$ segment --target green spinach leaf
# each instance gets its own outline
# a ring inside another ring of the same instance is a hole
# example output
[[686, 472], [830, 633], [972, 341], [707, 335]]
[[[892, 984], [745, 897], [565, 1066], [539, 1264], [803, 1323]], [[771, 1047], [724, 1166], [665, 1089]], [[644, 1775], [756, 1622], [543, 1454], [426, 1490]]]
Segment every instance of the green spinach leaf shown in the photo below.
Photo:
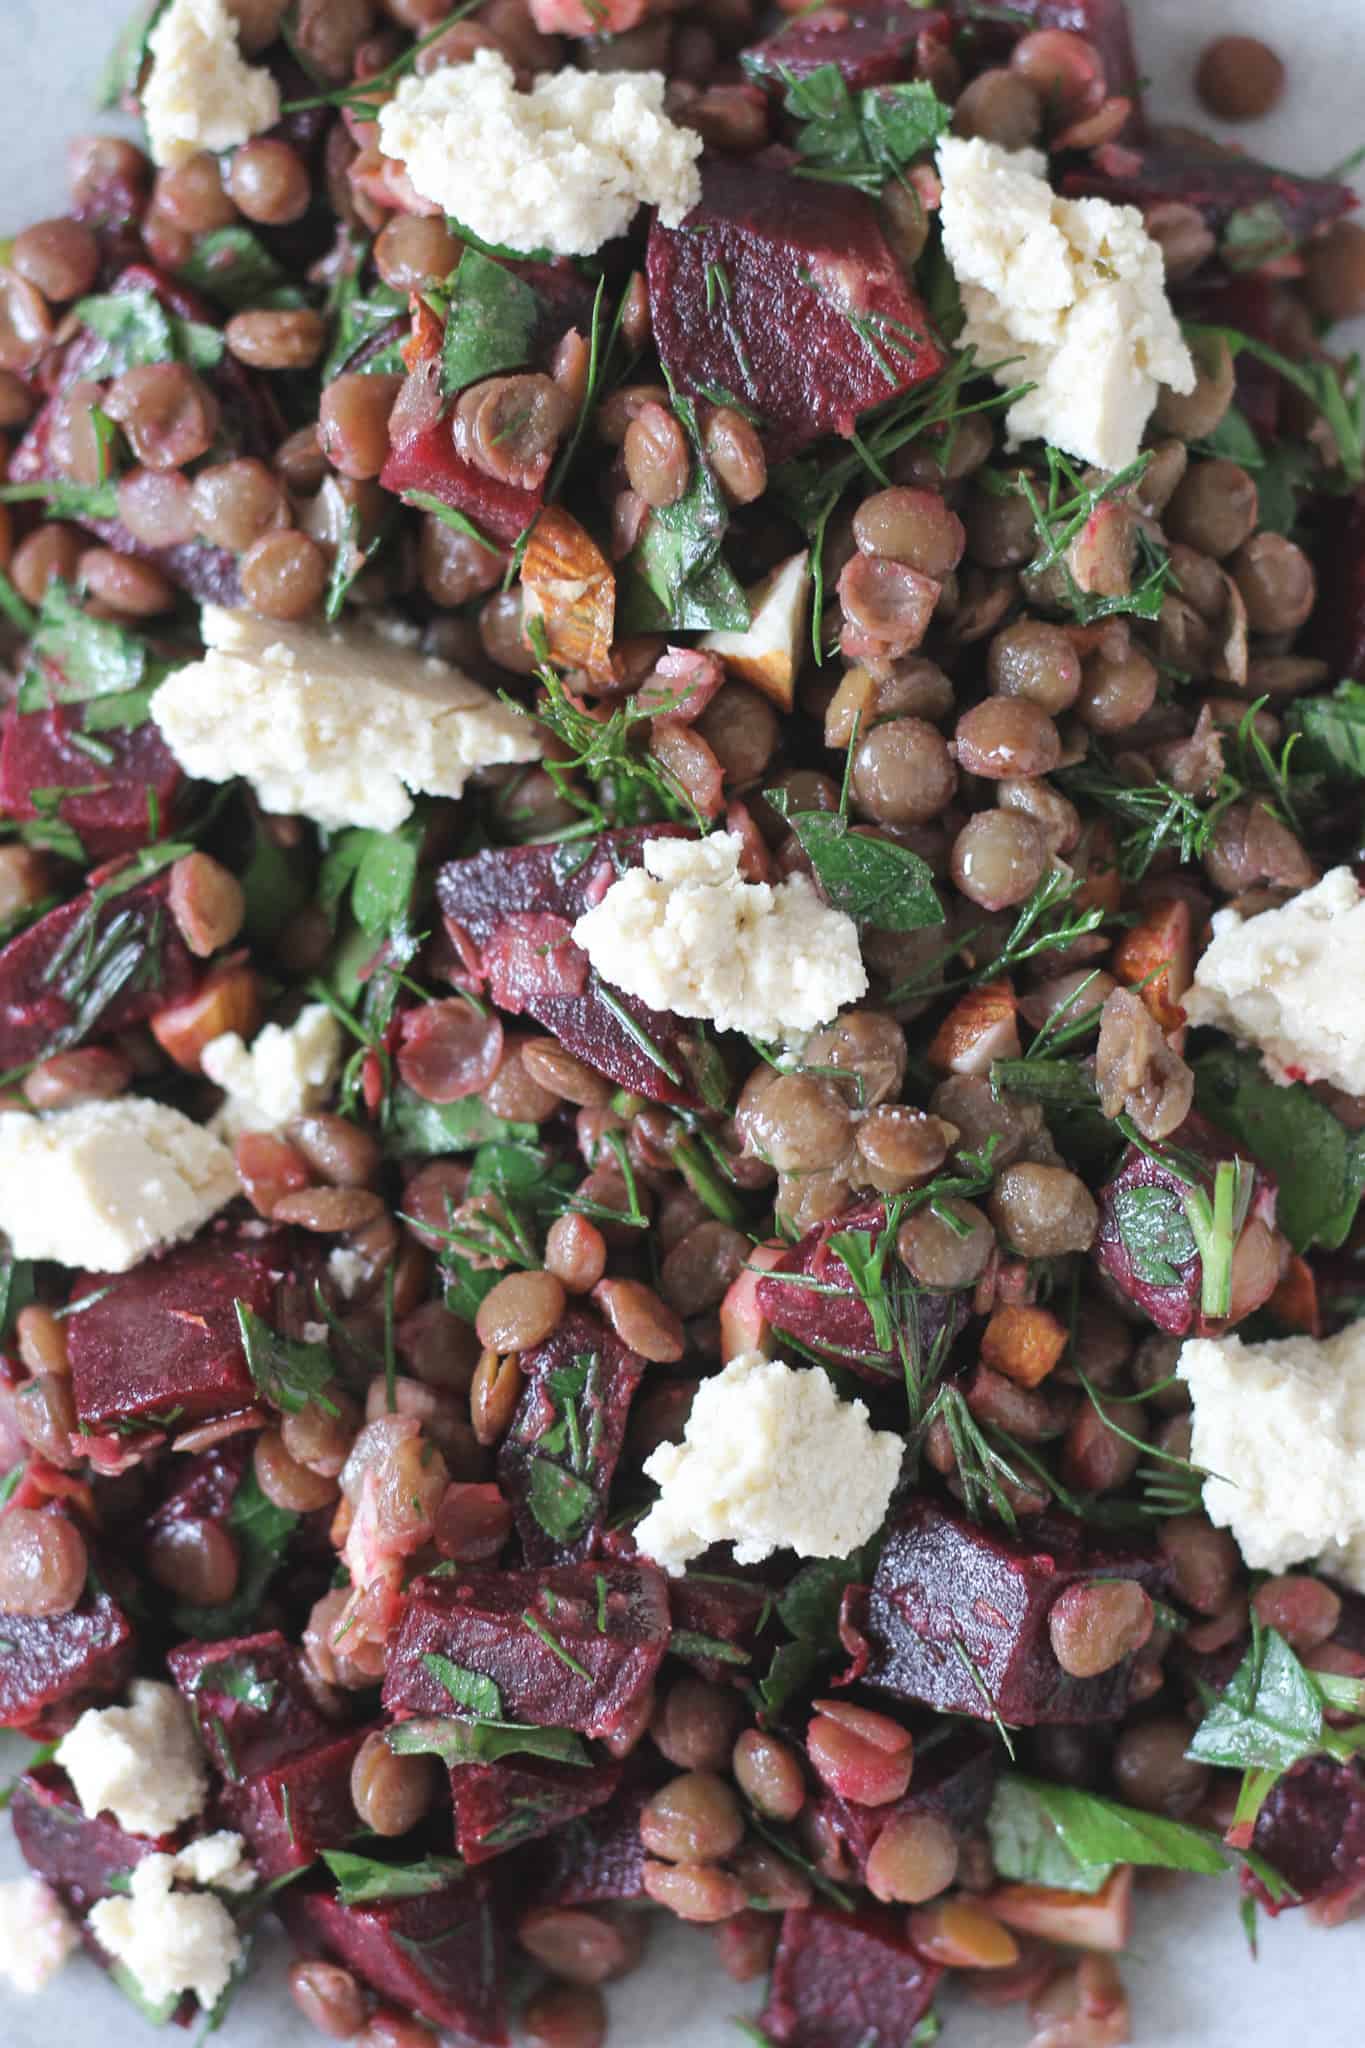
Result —
[[1365, 1136], [1351, 1132], [1301, 1084], [1278, 1085], [1266, 1075], [1256, 1054], [1226, 1047], [1194, 1061], [1197, 1106], [1275, 1176], [1278, 1182], [1277, 1220], [1297, 1252], [1315, 1245], [1337, 1250], [1345, 1240], [1354, 1221], [1365, 1185]]
[[442, 352], [442, 388], [448, 396], [497, 373], [525, 368], [530, 359], [532, 341], [542, 316], [541, 300], [533, 288], [506, 266], [472, 247], [466, 249], [449, 284], [450, 304]]

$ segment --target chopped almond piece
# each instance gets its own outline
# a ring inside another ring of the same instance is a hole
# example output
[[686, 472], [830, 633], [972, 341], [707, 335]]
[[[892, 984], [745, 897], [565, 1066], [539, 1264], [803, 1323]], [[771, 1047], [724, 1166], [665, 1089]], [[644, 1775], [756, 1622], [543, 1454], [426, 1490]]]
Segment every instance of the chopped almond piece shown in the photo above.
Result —
[[1320, 1309], [1315, 1276], [1310, 1266], [1301, 1256], [1291, 1254], [1282, 1277], [1267, 1304], [1268, 1309], [1286, 1329], [1319, 1338], [1322, 1334]]
[[1125, 1948], [1131, 1935], [1134, 1868], [1125, 1864], [1114, 1871], [1097, 1893], [1087, 1894], [1026, 1884], [1012, 1884], [997, 1888], [980, 1902], [1006, 1926], [1063, 1945], [1116, 1953]]
[[550, 506], [538, 518], [525, 552], [521, 573], [528, 631], [537, 618], [542, 622], [551, 660], [564, 667], [581, 669], [596, 677], [610, 677], [616, 594], [614, 574], [604, 554], [579, 522], [558, 506]]
[[1005, 981], [986, 983], [962, 996], [945, 1017], [926, 1052], [930, 1064], [939, 1070], [970, 1075], [986, 1074], [994, 1060], [1018, 1058], [1020, 1054], [1016, 999], [1011, 984]]
[[1162, 1031], [1169, 1034], [1183, 1027], [1186, 1020], [1180, 999], [1192, 983], [1192, 924], [1189, 904], [1181, 899], [1167, 899], [1149, 908], [1139, 923], [1129, 929], [1114, 949], [1111, 969], [1120, 982], [1135, 989]]
[[260, 978], [246, 963], [247, 955], [241, 954], [225, 960], [191, 996], [164, 1009], [150, 1019], [150, 1028], [163, 1050], [176, 1065], [188, 1072], [199, 1072], [202, 1050], [214, 1038], [232, 1031], [247, 1041], [255, 1037], [264, 1017]]

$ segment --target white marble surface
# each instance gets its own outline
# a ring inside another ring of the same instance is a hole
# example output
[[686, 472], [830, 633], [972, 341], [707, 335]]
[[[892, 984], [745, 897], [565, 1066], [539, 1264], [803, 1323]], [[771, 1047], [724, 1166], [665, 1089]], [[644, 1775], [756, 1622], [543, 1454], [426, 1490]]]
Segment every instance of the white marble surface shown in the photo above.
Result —
[[[1124, 1965], [1139, 2048], [1280, 2048], [1301, 2038], [1313, 2048], [1360, 2048], [1365, 1932], [1359, 1924], [1325, 1936], [1292, 1914], [1262, 1927], [1260, 1961], [1251, 1963], [1239, 1923], [1233, 1884], [1190, 1880], [1150, 1893], [1141, 1910], [1136, 1946]], [[1207, 37], [1221, 29], [1263, 33], [1290, 59], [1291, 87], [1280, 113], [1241, 135], [1262, 155], [1306, 171], [1328, 169], [1365, 140], [1365, 0], [1132, 0], [1143, 65], [1165, 118], [1195, 118], [1189, 83], [1195, 55]], [[64, 143], [93, 122], [89, 109], [93, 83], [124, 15], [123, 0], [0, 0], [0, 81], [7, 100], [0, 236], [61, 205]], [[648, 1965], [614, 1995], [615, 2048], [725, 2048], [742, 2040], [731, 2019], [758, 2012], [759, 1990], [733, 1985], [715, 1970], [707, 1936], [678, 1930], [655, 1941]], [[105, 2048], [139, 2048], [146, 2030], [88, 1962], [79, 1958], [41, 2001], [22, 2001], [0, 1988], [0, 2048], [43, 2048], [78, 2041], [92, 2025]], [[262, 1968], [234, 2008], [220, 2038], [226, 2048], [317, 2048], [320, 2038], [301, 2023], [280, 1990], [282, 1942], [262, 1940]], [[945, 2008], [944, 2048], [1020, 2048], [1029, 2031], [1019, 2011], [994, 2014], [954, 1999]], [[21, 1867], [9, 1839], [0, 1840], [0, 1877]], [[13, 1769], [24, 1749], [0, 1744], [0, 1769]]]

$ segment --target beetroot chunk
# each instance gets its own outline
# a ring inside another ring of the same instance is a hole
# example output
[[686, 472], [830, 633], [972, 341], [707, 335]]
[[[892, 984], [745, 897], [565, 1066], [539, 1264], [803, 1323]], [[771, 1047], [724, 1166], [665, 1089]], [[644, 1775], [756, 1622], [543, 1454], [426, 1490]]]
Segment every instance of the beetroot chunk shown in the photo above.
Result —
[[829, 1791], [816, 1801], [816, 1833], [839, 1841], [860, 1882], [865, 1882], [865, 1863], [878, 1838], [890, 1822], [910, 1815], [930, 1813], [945, 1821], [960, 1838], [978, 1834], [984, 1826], [996, 1781], [998, 1746], [995, 1740], [974, 1728], [948, 1726], [948, 1731], [916, 1743], [913, 1788], [898, 1801], [878, 1807], [862, 1806]]
[[1234, 217], [1255, 209], [1256, 218], [1278, 216], [1287, 246], [1297, 246], [1318, 229], [1354, 209], [1358, 202], [1350, 187], [1336, 179], [1297, 178], [1245, 155], [1210, 155], [1177, 143], [1160, 143], [1122, 150], [1105, 158], [1103, 167], [1091, 158], [1066, 174], [1061, 187], [1069, 195], [1093, 195], [1146, 210], [1162, 202], [1178, 201], [1196, 209], [1215, 233], [1222, 236]]
[[1097, 50], [1103, 63], [1108, 94], [1125, 96], [1138, 103], [1140, 75], [1135, 52], [1127, 0], [1011, 0], [1011, 5], [998, 11], [1003, 18], [996, 24], [975, 0], [951, 0], [954, 14], [963, 27], [982, 38], [982, 54], [1001, 54], [1024, 34], [1040, 30], [1062, 29], [1086, 38]]
[[409, 1593], [405, 1613], [391, 1644], [382, 1701], [394, 1714], [450, 1714], [457, 1703], [437, 1674], [443, 1659], [495, 1682], [504, 1719], [606, 1736], [623, 1723], [652, 1682], [667, 1645], [669, 1629], [666, 1580], [658, 1570], [645, 1563], [604, 1562], [599, 1565], [559, 1566], [540, 1572], [500, 1572], [473, 1567], [448, 1578], [420, 1577]]
[[528, 491], [490, 476], [455, 451], [449, 419], [443, 419], [427, 429], [393, 445], [379, 480], [383, 488], [402, 498], [413, 492], [427, 493], [467, 518], [490, 540], [510, 547], [533, 521], [544, 503], [544, 486]]
[[676, 835], [684, 828], [660, 825], [602, 832], [594, 842], [488, 850], [442, 867], [437, 880], [438, 902], [460, 956], [486, 978], [491, 998], [502, 1010], [530, 1015], [568, 1048], [619, 1085], [657, 1101], [700, 1107], [685, 1057], [691, 1037], [680, 1018], [653, 1010], [629, 995], [604, 992], [570, 935], [573, 923], [599, 900], [620, 873], [641, 863], [646, 840]]
[[842, 1625], [846, 1640], [864, 1638], [868, 1656], [855, 1667], [865, 1682], [902, 1699], [916, 1700], [945, 1712], [1026, 1725], [1114, 1720], [1127, 1709], [1134, 1660], [1131, 1656], [1098, 1677], [1078, 1680], [1065, 1673], [1052, 1651], [1047, 1623], [1052, 1604], [1070, 1585], [1097, 1578], [1131, 1577], [1153, 1592], [1164, 1583], [1162, 1568], [1151, 1553], [1101, 1550], [1090, 1542], [1083, 1525], [1058, 1516], [1031, 1524], [1029, 1538], [1013, 1538], [971, 1522], [965, 1515], [923, 1498], [913, 1501], [889, 1532], [871, 1589], [849, 1589]]
[[908, 13], [902, 5], [876, 5], [850, 10], [824, 6], [788, 21], [774, 33], [741, 54], [741, 61], [748, 74], [780, 89], [784, 73], [799, 79], [824, 65], [834, 64], [851, 91], [913, 77], [920, 36], [945, 41], [950, 25], [946, 13]]
[[583, 1768], [551, 1761], [526, 1759], [517, 1763], [472, 1764], [454, 1767], [450, 1774], [456, 1845], [460, 1856], [470, 1865], [486, 1861], [530, 1840], [541, 1838], [608, 1802], [618, 1790], [623, 1766], [610, 1761]]
[[80, 1603], [66, 1614], [40, 1616], [5, 1614], [0, 1620], [6, 1647], [0, 1658], [0, 1726], [37, 1730], [51, 1717], [65, 1729], [84, 1707], [121, 1692], [132, 1671], [135, 1649], [134, 1631], [128, 1616], [105, 1588], [88, 1583]]
[[323, 1850], [341, 1848], [360, 1831], [350, 1787], [352, 1765], [368, 1731], [359, 1729], [339, 1734], [332, 1732], [314, 1748], [284, 1759], [250, 1776], [230, 1781], [220, 1788], [218, 1803], [224, 1824], [243, 1835], [265, 1880], [312, 1863]]
[[1298, 1895], [1275, 1902], [1249, 1868], [1243, 1871], [1243, 1887], [1275, 1914], [1294, 1904], [1325, 1904], [1346, 1894], [1359, 1893], [1365, 1882], [1365, 1776], [1358, 1762], [1341, 1763], [1320, 1756], [1292, 1768], [1272, 1789], [1261, 1808], [1254, 1831], [1253, 1846]]
[[190, 1704], [204, 1748], [217, 1770], [226, 1777], [245, 1779], [313, 1749], [336, 1735], [334, 1727], [322, 1716], [303, 1678], [302, 1653], [277, 1630], [214, 1642], [187, 1641], [168, 1653], [167, 1665], [174, 1682]]
[[82, 1425], [96, 1432], [121, 1421], [149, 1424], [171, 1415], [183, 1426], [207, 1416], [226, 1413], [251, 1403], [255, 1391], [242, 1348], [234, 1304], [238, 1299], [268, 1321], [280, 1268], [268, 1247], [223, 1236], [181, 1246], [110, 1281], [106, 1276], [82, 1275], [73, 1291], [73, 1302], [97, 1294], [101, 1297], [68, 1321], [68, 1345], [76, 1410]]
[[529, 1564], [566, 1563], [596, 1554], [612, 1478], [620, 1453], [631, 1403], [645, 1369], [645, 1361], [623, 1344], [596, 1316], [576, 1310], [565, 1316], [545, 1343], [520, 1356], [526, 1386], [498, 1456], [498, 1477], [504, 1496], [513, 1503], [525, 1556]]
[[[186, 996], [196, 983], [197, 969], [166, 910], [168, 877], [164, 874], [116, 893], [87, 891], [54, 909], [0, 949], [0, 1071], [9, 1071], [94, 1037], [142, 1022]], [[126, 952], [129, 971], [100, 999], [101, 978], [108, 986], [110, 957]]]
[[703, 167], [703, 197], [678, 229], [652, 226], [646, 256], [653, 334], [665, 369], [679, 389], [693, 397], [727, 391], [761, 415], [766, 452], [775, 462], [830, 434], [852, 435], [860, 415], [939, 373], [945, 361], [922, 303], [908, 287], [883, 236], [873, 202], [852, 188], [796, 177], [780, 157], [708, 161]]
[[538, 1904], [576, 1906], [644, 1899], [643, 1867], [646, 1859], [639, 1826], [641, 1812], [660, 1781], [660, 1773], [647, 1776], [634, 1775], [600, 1810], [553, 1831], [539, 1843], [528, 1861], [527, 1880]]
[[437, 1891], [417, 1897], [346, 1907], [331, 1893], [290, 1885], [279, 1896], [279, 1912], [296, 1939], [310, 1950], [321, 1944], [385, 1998], [424, 2017], [460, 2041], [501, 2048], [507, 2038], [502, 1989], [501, 1939], [486, 1876], [468, 1876]]
[[[871, 1312], [854, 1287], [848, 1270], [831, 1241], [839, 1233], [855, 1232], [872, 1245], [886, 1223], [885, 1205], [874, 1197], [816, 1225], [756, 1281], [756, 1300], [761, 1315], [779, 1331], [787, 1330], [807, 1348], [876, 1382], [903, 1371], [899, 1350], [880, 1344]], [[962, 1295], [918, 1292], [890, 1305], [901, 1336], [922, 1357], [953, 1340], [966, 1322], [967, 1308]], [[890, 1269], [897, 1270], [894, 1251], [889, 1256]]]
[[905, 1932], [905, 1915], [874, 1907], [855, 1914], [818, 1906], [786, 1911], [772, 1973], [768, 2002], [759, 2022], [764, 2033], [783, 2048], [903, 2048], [930, 2005], [943, 1970], [918, 1956]]
[[113, 758], [95, 760], [76, 743], [82, 727], [79, 707], [57, 706], [24, 713], [12, 708], [5, 718], [0, 746], [0, 812], [13, 819], [28, 820], [41, 815], [32, 797], [37, 790], [64, 791], [54, 815], [76, 833], [91, 861], [102, 861], [146, 846], [154, 838], [153, 815], [167, 832], [173, 822], [175, 801], [183, 782], [182, 772], [155, 724], [149, 720], [132, 729], [101, 732], [99, 741]]
[[167, 1849], [170, 1840], [129, 1834], [110, 1817], [86, 1818], [63, 1771], [53, 1765], [44, 1765], [23, 1775], [16, 1785], [10, 1814], [15, 1835], [26, 1862], [56, 1890], [70, 1910], [82, 1919], [92, 1904], [119, 1888], [116, 1882], [147, 1856]]
[[673, 1632], [670, 1653], [687, 1659], [703, 1677], [713, 1681], [739, 1678], [752, 1671], [760, 1634], [768, 1626], [774, 1609], [774, 1596], [763, 1583], [700, 1571], [669, 1582], [669, 1595]]

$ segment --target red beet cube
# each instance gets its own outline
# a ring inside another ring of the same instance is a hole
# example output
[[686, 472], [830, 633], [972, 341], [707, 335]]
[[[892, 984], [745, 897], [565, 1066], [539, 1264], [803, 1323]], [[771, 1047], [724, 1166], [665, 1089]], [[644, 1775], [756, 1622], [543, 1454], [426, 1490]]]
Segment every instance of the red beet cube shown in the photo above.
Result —
[[641, 1810], [662, 1780], [660, 1772], [632, 1776], [600, 1810], [557, 1829], [539, 1843], [528, 1861], [527, 1879], [537, 1903], [576, 1906], [644, 1899], [643, 1868], [646, 1859], [639, 1828]]
[[702, 1676], [712, 1681], [739, 1680], [752, 1675], [760, 1634], [769, 1625], [774, 1611], [774, 1596], [763, 1583], [707, 1573], [670, 1580], [668, 1590], [673, 1631], [669, 1654], [686, 1658]]
[[769, 2039], [785, 2048], [902, 2048], [932, 2002], [942, 1969], [922, 1959], [909, 1943], [904, 1914], [871, 1907], [855, 1914], [818, 1906], [786, 1912], [771, 1977], [769, 1999], [759, 2024]]
[[860, 1882], [872, 1847], [889, 1822], [912, 1814], [931, 1813], [946, 1821], [960, 1838], [978, 1834], [984, 1825], [996, 1781], [998, 1745], [993, 1738], [973, 1728], [940, 1724], [932, 1734], [917, 1738], [912, 1788], [899, 1801], [876, 1807], [861, 1806], [826, 1790], [816, 1802], [819, 1820], [842, 1844]]
[[1025, 34], [1038, 30], [1062, 29], [1083, 37], [1094, 46], [1103, 61], [1107, 93], [1125, 95], [1137, 102], [1139, 76], [1127, 0], [1013, 0], [1009, 8], [1000, 10], [1001, 20], [993, 21], [971, 0], [952, 0], [953, 13], [975, 38], [983, 60], [992, 62]]
[[450, 419], [442, 419], [424, 431], [393, 445], [379, 480], [383, 488], [400, 497], [413, 492], [427, 493], [468, 518], [488, 539], [510, 547], [531, 523], [543, 505], [545, 487], [527, 491], [494, 478], [455, 452]]
[[619, 1457], [632, 1400], [646, 1364], [594, 1315], [573, 1310], [542, 1345], [520, 1356], [526, 1386], [498, 1456], [498, 1478], [504, 1496], [514, 1504], [523, 1549], [529, 1564], [568, 1563], [596, 1553], [613, 1474]]
[[121, 1692], [134, 1667], [135, 1635], [127, 1614], [102, 1584], [94, 1591], [89, 1583], [78, 1606], [68, 1613], [42, 1616], [3, 1615], [0, 1628], [6, 1647], [0, 1658], [0, 1726], [37, 1731], [51, 1718], [53, 1725], [65, 1730], [83, 1708]]
[[0, 745], [0, 813], [19, 820], [38, 817], [34, 790], [70, 790], [57, 804], [55, 816], [75, 831], [92, 861], [103, 861], [138, 849], [154, 840], [153, 814], [160, 830], [169, 831], [184, 776], [156, 726], [150, 719], [132, 730], [111, 730], [99, 736], [114, 758], [96, 761], [74, 742], [81, 729], [80, 709], [56, 705], [49, 709], [22, 714], [13, 708], [5, 717]]
[[[105, 898], [98, 906], [90, 890], [56, 908], [0, 949], [0, 1072], [46, 1057], [47, 1053], [141, 1022], [191, 993], [199, 973], [166, 910], [168, 877], [164, 875]], [[87, 1016], [83, 1006], [91, 991], [90, 962], [100, 950], [113, 951], [135, 939], [145, 949], [141, 969]]]
[[219, 1788], [218, 1805], [225, 1824], [243, 1835], [265, 1879], [313, 1863], [322, 1850], [341, 1848], [359, 1832], [359, 1824], [350, 1788], [351, 1769], [368, 1730], [358, 1729], [339, 1734], [334, 1731], [314, 1747]]
[[1163, 1568], [1150, 1552], [1099, 1550], [1081, 1524], [1059, 1516], [1030, 1524], [1028, 1536], [1015, 1538], [972, 1522], [962, 1513], [918, 1497], [890, 1529], [870, 1590], [855, 1588], [845, 1598], [843, 1628], [846, 1640], [865, 1639], [867, 1655], [854, 1666], [862, 1680], [901, 1699], [916, 1700], [942, 1711], [1021, 1726], [1111, 1720], [1125, 1712], [1134, 1660], [1131, 1656], [1098, 1677], [1078, 1680], [1065, 1673], [1052, 1651], [1047, 1624], [1052, 1604], [1070, 1585], [1097, 1578], [1131, 1577], [1155, 1593], [1164, 1583]]
[[487, 1877], [469, 1876], [436, 1892], [411, 1898], [345, 1908], [332, 1893], [290, 1885], [279, 1894], [279, 1912], [295, 1938], [310, 1951], [321, 1944], [381, 1995], [405, 2011], [414, 2011], [461, 2041], [501, 2048], [507, 2039], [503, 1998], [502, 1944]]
[[168, 1653], [167, 1665], [173, 1680], [192, 1706], [201, 1740], [217, 1771], [231, 1779], [247, 1779], [337, 1738], [337, 1729], [323, 1717], [302, 1675], [302, 1653], [277, 1630], [256, 1635], [214, 1642], [185, 1642]]
[[50, 1764], [26, 1773], [16, 1784], [10, 1813], [15, 1836], [27, 1863], [56, 1890], [73, 1913], [83, 1917], [93, 1903], [116, 1890], [114, 1882], [148, 1856], [169, 1848], [171, 1838], [155, 1838], [127, 1833], [111, 1817], [86, 1818], [63, 1771]]
[[[879, 1199], [865, 1200], [814, 1227], [756, 1282], [756, 1300], [762, 1316], [777, 1329], [790, 1331], [805, 1347], [874, 1381], [901, 1377], [903, 1366], [899, 1349], [880, 1345], [872, 1316], [831, 1240], [843, 1232], [855, 1232], [872, 1244], [886, 1223], [886, 1209]], [[967, 1304], [963, 1295], [920, 1292], [891, 1303], [893, 1322], [922, 1357], [956, 1336], [967, 1320]], [[893, 1249], [888, 1255], [888, 1273], [892, 1278], [900, 1269]]]
[[1278, 214], [1287, 243], [1297, 245], [1319, 228], [1351, 211], [1358, 202], [1350, 187], [1337, 180], [1295, 177], [1245, 155], [1210, 155], [1177, 143], [1150, 144], [1105, 158], [1103, 167], [1090, 158], [1064, 176], [1063, 189], [1067, 194], [1092, 194], [1144, 210], [1161, 202], [1177, 201], [1195, 208], [1214, 232], [1222, 236], [1233, 216], [1256, 208], [1257, 216]]
[[914, 76], [916, 50], [921, 36], [945, 40], [950, 26], [946, 13], [910, 13], [897, 5], [875, 5], [848, 11], [835, 7], [822, 7], [789, 20], [773, 34], [740, 54], [745, 71], [780, 90], [784, 72], [798, 79], [825, 65], [834, 64], [852, 91]]
[[1243, 1871], [1243, 1885], [1275, 1915], [1288, 1905], [1326, 1902], [1338, 1895], [1358, 1891], [1365, 1880], [1365, 1776], [1358, 1762], [1341, 1763], [1320, 1756], [1294, 1767], [1273, 1787], [1260, 1810], [1253, 1836], [1253, 1847], [1298, 1894], [1276, 1904], [1250, 1870]]
[[238, 1300], [269, 1321], [281, 1268], [268, 1249], [226, 1235], [180, 1246], [109, 1281], [107, 1276], [84, 1275], [75, 1283], [73, 1302], [98, 1292], [102, 1297], [68, 1321], [68, 1345], [76, 1410], [82, 1424], [97, 1432], [116, 1421], [151, 1421], [173, 1412], [180, 1426], [248, 1405], [256, 1392], [243, 1354], [234, 1303]]
[[621, 1086], [654, 1100], [700, 1107], [685, 1058], [690, 1037], [684, 1021], [614, 991], [608, 1001], [569, 934], [578, 917], [596, 904], [619, 873], [640, 863], [645, 840], [680, 832], [683, 828], [659, 825], [604, 832], [593, 842], [489, 850], [444, 866], [437, 877], [437, 899], [460, 957], [487, 980], [493, 1002], [513, 1014], [527, 1013], [571, 1050]]
[[458, 1705], [437, 1674], [440, 1659], [494, 1681], [501, 1697], [501, 1719], [607, 1736], [624, 1722], [652, 1682], [667, 1645], [669, 1630], [667, 1588], [663, 1574], [648, 1564], [603, 1561], [600, 1565], [558, 1566], [543, 1571], [499, 1572], [482, 1568], [461, 1569], [454, 1577], [421, 1577], [410, 1590], [402, 1620], [391, 1639], [383, 1702], [394, 1714], [452, 1714]]
[[457, 1850], [467, 1863], [475, 1864], [492, 1859], [524, 1843], [545, 1836], [609, 1801], [618, 1790], [623, 1766], [613, 1760], [584, 1767], [527, 1758], [503, 1763], [456, 1766], [450, 1773]]
[[827, 434], [852, 435], [860, 415], [939, 373], [945, 360], [922, 303], [907, 284], [882, 234], [874, 203], [856, 189], [797, 177], [777, 152], [755, 160], [718, 158], [703, 165], [703, 198], [678, 229], [650, 228], [647, 269], [653, 335], [665, 368], [678, 388], [692, 397], [727, 390], [760, 415], [768, 458], [779, 461]]

